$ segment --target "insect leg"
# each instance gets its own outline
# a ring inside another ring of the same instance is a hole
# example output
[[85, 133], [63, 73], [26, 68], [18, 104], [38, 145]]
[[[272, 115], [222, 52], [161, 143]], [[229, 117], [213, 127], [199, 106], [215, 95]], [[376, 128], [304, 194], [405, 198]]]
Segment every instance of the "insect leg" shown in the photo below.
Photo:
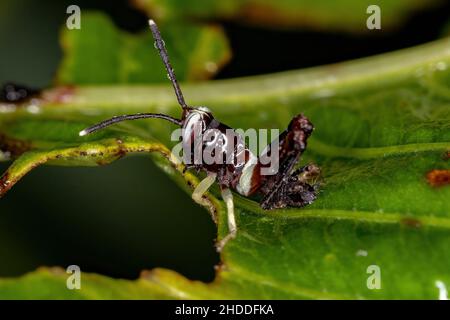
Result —
[[[215, 182], [217, 175], [216, 173], [209, 173], [206, 178], [201, 181], [197, 186], [192, 194], [192, 199], [197, 203], [201, 205], [206, 207], [211, 208], [211, 203], [207, 200], [203, 198], [203, 196], [212, 185]], [[213, 215], [212, 219], [216, 222], [217, 218]]]
[[233, 197], [232, 193], [229, 188], [224, 188], [221, 193], [224, 201], [225, 201], [227, 208], [228, 227], [229, 233], [218, 243], [216, 247], [219, 252], [224, 248], [228, 241], [236, 237], [237, 228], [235, 219], [234, 208], [234, 204]]

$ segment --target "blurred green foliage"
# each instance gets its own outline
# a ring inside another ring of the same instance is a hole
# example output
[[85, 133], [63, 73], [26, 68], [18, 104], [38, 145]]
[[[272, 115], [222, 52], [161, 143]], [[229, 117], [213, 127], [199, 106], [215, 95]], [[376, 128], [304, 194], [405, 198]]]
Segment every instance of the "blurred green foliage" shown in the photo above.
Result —
[[[166, 72], [159, 57], [154, 51], [152, 34], [147, 30], [138, 35], [127, 34], [117, 29], [104, 13], [83, 13], [83, 25], [81, 30], [69, 30], [63, 26], [61, 43], [65, 53], [57, 75], [57, 84], [98, 84], [167, 82]], [[189, 24], [167, 24], [162, 31], [168, 51], [171, 52], [171, 62], [175, 66], [178, 79], [187, 81], [204, 80], [212, 77], [229, 60], [231, 55], [227, 40], [222, 30], [217, 26], [201, 26]]]
[[221, 1], [197, 0], [186, 1], [182, 0], [136, 0], [137, 5], [145, 10], [151, 15], [164, 20], [178, 21], [182, 19], [199, 19], [204, 20], [221, 19], [238, 21], [242, 23], [264, 26], [288, 28], [308, 27], [316, 29], [337, 30], [360, 33], [368, 31], [366, 27], [367, 9], [370, 5], [377, 5], [381, 8], [383, 28], [390, 29], [400, 26], [412, 12], [433, 6], [443, 2], [439, 0], [426, 1], [422, 0], [398, 0], [394, 1], [386, 0], [342, 0], [338, 1], [318, 0], [234, 0]]

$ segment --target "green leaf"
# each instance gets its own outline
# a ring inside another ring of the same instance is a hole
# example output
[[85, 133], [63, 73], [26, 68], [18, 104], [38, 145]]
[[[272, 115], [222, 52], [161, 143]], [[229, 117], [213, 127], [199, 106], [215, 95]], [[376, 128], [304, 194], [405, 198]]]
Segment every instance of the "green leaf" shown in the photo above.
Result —
[[[91, 12], [87, 12], [82, 14], [82, 28], [78, 30], [70, 30], [65, 27], [62, 28], [61, 42], [65, 54], [57, 75], [57, 84], [84, 84], [144, 83], [167, 82], [166, 72], [154, 47], [154, 41], [149, 30], [137, 35], [132, 35], [117, 29], [109, 18], [105, 14]], [[230, 49], [224, 33], [219, 26], [198, 26], [191, 24], [172, 23], [163, 26], [162, 33], [171, 56], [172, 63], [176, 68], [177, 77], [181, 80], [202, 80], [210, 78], [230, 59]]]
[[299, 27], [306, 26], [317, 29], [338, 30], [350, 31], [359, 33], [367, 31], [366, 20], [371, 15], [365, 12], [370, 5], [376, 5], [380, 6], [382, 27], [383, 30], [393, 28], [401, 24], [411, 13], [438, 4], [440, 0], [427, 1], [423, 0], [412, 1], [404, 0], [391, 1], [387, 0], [348, 0], [342, 1], [314, 0], [235, 0], [219, 1], [197, 0], [186, 1], [180, 0], [136, 0], [136, 5], [158, 19], [177, 21], [181, 19], [202, 19], [206, 20], [217, 19], [235, 20], [244, 23], [262, 26], [287, 27]]
[[[255, 201], [234, 194], [239, 231], [237, 238], [229, 243], [221, 255], [224, 264], [211, 284], [191, 281], [171, 271], [162, 269], [146, 272], [136, 281], [114, 280], [94, 275], [82, 276], [82, 290], [66, 290], [66, 274], [55, 274], [45, 269], [14, 279], [0, 279], [0, 298], [156, 298], [302, 298], [311, 299], [334, 298], [417, 298], [438, 299], [441, 286], [450, 287], [450, 164], [450, 38], [418, 47], [360, 60], [304, 70], [254, 77], [196, 84], [181, 84], [190, 105], [208, 105], [219, 120], [235, 128], [285, 128], [291, 118], [302, 111], [316, 126], [302, 164], [315, 161], [323, 170], [323, 184], [318, 199], [306, 208], [263, 211]], [[154, 152], [158, 164], [186, 190], [192, 189], [199, 180], [192, 172], [183, 173], [183, 166], [175, 161], [169, 152], [170, 134], [174, 126], [158, 120], [142, 120], [119, 124], [88, 137], [79, 137], [77, 132], [96, 121], [116, 114], [155, 111], [179, 116], [180, 112], [171, 88], [167, 86], [107, 86], [59, 87], [43, 92], [38, 109], [27, 104], [0, 107], [0, 132], [2, 148], [19, 157], [2, 177], [2, 195], [32, 168], [45, 163], [55, 165], [95, 165], [108, 163], [128, 153], [139, 152]], [[211, 213], [218, 215], [219, 239], [226, 234], [226, 213], [215, 187], [208, 196]], [[381, 289], [369, 289], [367, 284], [372, 264], [381, 269]]]

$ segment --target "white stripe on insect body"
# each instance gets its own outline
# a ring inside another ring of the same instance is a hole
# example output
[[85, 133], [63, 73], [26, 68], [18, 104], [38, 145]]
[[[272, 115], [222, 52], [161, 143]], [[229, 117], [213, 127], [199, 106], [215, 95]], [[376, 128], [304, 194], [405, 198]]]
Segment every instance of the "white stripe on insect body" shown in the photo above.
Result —
[[252, 186], [252, 181], [255, 173], [257, 162], [258, 164], [257, 158], [253, 153], [249, 151], [249, 158], [248, 160], [245, 164], [240, 177], [239, 182], [236, 187], [236, 191], [240, 194], [244, 196], [248, 196], [251, 192]]

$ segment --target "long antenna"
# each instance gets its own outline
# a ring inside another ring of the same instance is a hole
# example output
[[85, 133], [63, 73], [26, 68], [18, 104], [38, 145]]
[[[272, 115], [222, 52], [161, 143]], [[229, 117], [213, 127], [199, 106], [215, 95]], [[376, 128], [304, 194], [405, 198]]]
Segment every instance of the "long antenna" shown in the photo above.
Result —
[[163, 114], [147, 113], [137, 113], [139, 114], [128, 115], [116, 116], [107, 120], [105, 120], [97, 124], [83, 130], [79, 132], [79, 136], [84, 136], [92, 133], [98, 130], [102, 129], [115, 123], [127, 120], [133, 120], [147, 118], [158, 118], [166, 120], [178, 125], [181, 125], [182, 121]]
[[[156, 23], [150, 19], [149, 24], [151, 30], [154, 38], [156, 47], [164, 64], [176, 94], [179, 105], [185, 110], [189, 108], [185, 102], [182, 92], [179, 86], [173, 69], [170, 63], [168, 54]], [[84, 136], [121, 121], [148, 118], [158, 118], [166, 120], [178, 125], [181, 126], [183, 121], [171, 117], [163, 114], [147, 113], [137, 113], [139, 114], [116, 116], [114, 117], [87, 128], [79, 132], [79, 136]]]
[[155, 44], [158, 51], [168, 73], [169, 78], [172, 83], [178, 102], [183, 109], [187, 109], [188, 107], [185, 101], [181, 90], [179, 86], [173, 69], [170, 63], [168, 54], [166, 49], [165, 44], [161, 37], [159, 30], [154, 20], [150, 19], [149, 21], [149, 25], [155, 40]]

